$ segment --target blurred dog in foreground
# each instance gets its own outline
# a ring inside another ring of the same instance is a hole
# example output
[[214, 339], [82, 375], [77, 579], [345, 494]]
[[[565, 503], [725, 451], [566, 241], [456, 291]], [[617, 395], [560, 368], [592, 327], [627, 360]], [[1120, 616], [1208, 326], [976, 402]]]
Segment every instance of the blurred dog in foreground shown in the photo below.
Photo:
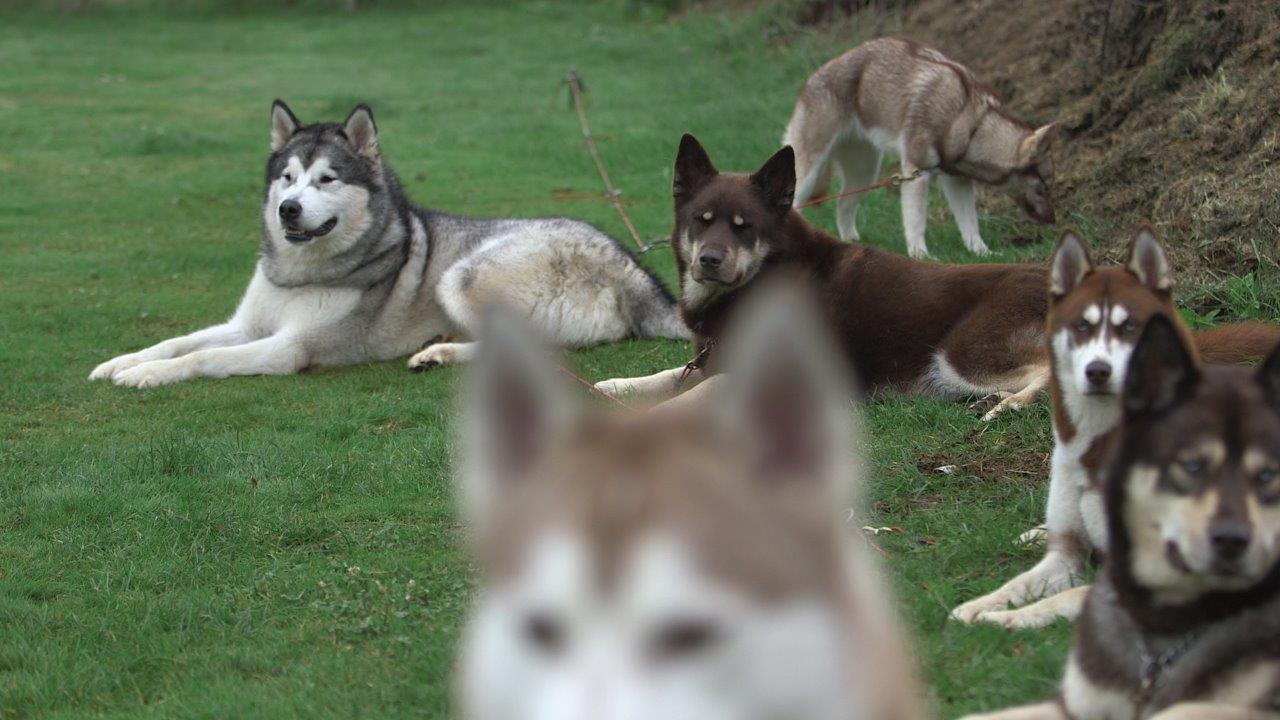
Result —
[[[1280, 327], [1258, 322], [1235, 323], [1193, 332], [1179, 322], [1172, 295], [1174, 280], [1170, 261], [1154, 230], [1144, 226], [1133, 235], [1123, 266], [1095, 267], [1083, 242], [1073, 232], [1065, 232], [1050, 262], [1050, 307], [1046, 329], [1052, 360], [1051, 390], [1055, 444], [1052, 456], [1045, 531], [1047, 550], [1041, 562], [991, 593], [959, 606], [952, 615], [963, 622], [989, 622], [1011, 628], [1041, 627], [1061, 618], [1074, 619], [1080, 611], [1087, 588], [1068, 589], [1081, 580], [1089, 554], [1106, 550], [1106, 526], [1101, 497], [1101, 475], [1121, 419], [1120, 391], [1124, 387], [1127, 362], [1147, 321], [1158, 315], [1171, 321], [1201, 360], [1220, 363], [1257, 362], [1280, 342]], [[1008, 605], [1020, 606], [1043, 596], [1041, 601], [1011, 610]]]
[[[465, 218], [417, 207], [410, 202], [381, 153], [378, 133], [369, 107], [358, 105], [343, 123], [302, 124], [280, 99], [271, 108], [271, 154], [267, 161], [260, 260], [231, 320], [100, 364], [89, 379], [109, 379], [118, 385], [149, 387], [200, 377], [293, 373], [311, 367], [328, 367], [395, 358], [411, 353], [433, 336], [473, 334], [481, 308], [497, 300], [525, 315], [544, 339], [565, 346], [581, 346], [631, 337], [689, 337], [668, 291], [617, 242], [588, 224], [564, 218], [494, 220]], [[432, 343], [410, 359], [410, 368], [419, 369], [470, 359], [476, 347], [471, 342]]]
[[871, 393], [898, 391], [948, 397], [999, 397], [987, 417], [1031, 403], [1048, 383], [1049, 369], [1044, 337], [1047, 273], [1044, 267], [1015, 264], [943, 265], [912, 260], [875, 247], [841, 242], [806, 222], [791, 206], [796, 179], [792, 148], [782, 148], [753, 174], [719, 173], [697, 139], [688, 134], [681, 140], [674, 171], [675, 226], [672, 239], [680, 286], [680, 310], [695, 339], [706, 370], [689, 374], [682, 367], [645, 377], [604, 381], [597, 386], [605, 394], [671, 394], [719, 370], [715, 344], [741, 304], [768, 278], [780, 274], [799, 275], [819, 298], [820, 319]]
[[556, 368], [511, 322], [498, 319], [488, 328], [466, 398], [461, 491], [481, 572], [480, 589], [463, 643], [458, 677], [465, 715], [478, 720], [632, 720], [912, 719], [920, 716], [914, 675], [872, 560], [843, 517], [859, 467], [850, 450], [853, 409], [837, 356], [812, 319], [816, 313], [792, 295], [769, 295], [769, 308], [757, 304], [748, 325], [738, 325], [724, 361], [734, 369], [724, 379], [725, 391], [700, 404], [608, 413], [587, 409], [568, 393]]
[[1058, 700], [983, 716], [987, 720], [1126, 720], [1157, 717], [1161, 720], [1255, 720], [1280, 718], [1280, 347], [1273, 351], [1258, 370], [1226, 365], [1199, 366], [1183, 332], [1162, 314], [1152, 317], [1132, 354], [1121, 399], [1123, 418], [1105, 474], [1103, 493], [1109, 545], [1105, 571], [1086, 599]]

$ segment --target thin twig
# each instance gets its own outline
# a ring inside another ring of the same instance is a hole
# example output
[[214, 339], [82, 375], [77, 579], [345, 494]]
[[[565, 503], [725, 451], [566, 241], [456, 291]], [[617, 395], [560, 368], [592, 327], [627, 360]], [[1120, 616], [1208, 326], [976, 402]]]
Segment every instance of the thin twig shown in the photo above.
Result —
[[902, 184], [916, 179], [922, 175], [922, 170], [917, 170], [907, 176], [895, 175], [872, 184], [834, 194], [823, 196], [806, 201], [797, 206], [797, 208], [804, 208], [824, 203], [834, 199], [865, 193], [878, 188]]
[[631, 406], [619, 399], [596, 388], [594, 384], [587, 380], [579, 376], [563, 366], [559, 366], [561, 372], [588, 388], [592, 394], [606, 399], [626, 409], [631, 409]]
[[620, 200], [618, 191], [614, 188], [599, 154], [589, 127], [582, 97], [584, 91], [581, 78], [577, 70], [571, 68], [565, 76], [565, 82], [568, 84], [572, 101], [580, 122], [585, 144], [595, 164], [605, 188], [605, 196], [613, 205], [640, 252], [645, 252], [649, 248], [641, 240], [634, 226], [626, 213]]

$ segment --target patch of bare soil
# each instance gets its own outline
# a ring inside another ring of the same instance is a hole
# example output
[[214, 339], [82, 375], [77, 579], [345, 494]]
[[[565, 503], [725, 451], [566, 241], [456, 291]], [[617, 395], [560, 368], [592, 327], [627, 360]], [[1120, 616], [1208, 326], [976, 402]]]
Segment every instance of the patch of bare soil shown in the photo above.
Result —
[[1104, 222], [1091, 239], [1111, 258], [1117, 257], [1129, 230], [1145, 220], [1155, 223], [1168, 237], [1183, 282], [1194, 286], [1208, 281], [1207, 272], [1240, 274], [1276, 257], [1280, 223], [1280, 2], [1270, 0], [816, 0], [800, 5], [795, 20], [848, 30], [860, 38], [881, 32], [906, 36], [935, 46], [972, 69], [999, 92], [1015, 112], [1035, 123], [1058, 119], [1064, 132], [1057, 153], [1056, 195], [1061, 219], [1077, 214]]

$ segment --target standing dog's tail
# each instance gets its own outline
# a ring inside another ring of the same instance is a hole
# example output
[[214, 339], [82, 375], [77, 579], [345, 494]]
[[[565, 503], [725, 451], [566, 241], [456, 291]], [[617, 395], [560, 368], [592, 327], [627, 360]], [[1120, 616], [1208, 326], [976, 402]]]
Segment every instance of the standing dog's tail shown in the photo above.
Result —
[[1193, 337], [1201, 360], [1207, 363], [1218, 363], [1231, 364], [1247, 362], [1256, 362], [1267, 356], [1280, 342], [1280, 326], [1259, 322], [1242, 322], [1215, 327], [1194, 332]]

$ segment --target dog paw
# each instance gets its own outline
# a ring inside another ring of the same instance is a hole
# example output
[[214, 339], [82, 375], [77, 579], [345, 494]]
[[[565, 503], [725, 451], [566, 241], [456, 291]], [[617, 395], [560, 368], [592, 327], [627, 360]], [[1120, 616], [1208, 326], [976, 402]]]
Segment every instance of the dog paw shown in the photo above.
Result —
[[134, 367], [145, 362], [136, 354], [125, 354], [102, 363], [95, 367], [88, 377], [90, 381], [112, 379], [119, 373]]
[[1047, 528], [1041, 525], [1024, 532], [1017, 538], [1017, 544], [1024, 545], [1043, 545], [1047, 540]]
[[1014, 394], [1006, 391], [1000, 391], [989, 395], [974, 402], [970, 407], [974, 412], [984, 412], [981, 419], [985, 422], [990, 422], [1006, 411], [1021, 409], [1024, 405], [1023, 401]]
[[173, 361], [159, 360], [160, 361], [145, 362], [128, 369], [117, 372], [112, 377], [113, 384], [124, 387], [149, 388], [179, 382], [185, 378]]
[[464, 360], [461, 343], [439, 342], [427, 346], [422, 350], [410, 357], [407, 368], [415, 372], [422, 372], [438, 366], [452, 364]]
[[624, 379], [611, 379], [598, 382], [594, 385], [595, 391], [603, 395], [614, 398], [618, 398], [631, 392], [634, 388], [633, 384]]

